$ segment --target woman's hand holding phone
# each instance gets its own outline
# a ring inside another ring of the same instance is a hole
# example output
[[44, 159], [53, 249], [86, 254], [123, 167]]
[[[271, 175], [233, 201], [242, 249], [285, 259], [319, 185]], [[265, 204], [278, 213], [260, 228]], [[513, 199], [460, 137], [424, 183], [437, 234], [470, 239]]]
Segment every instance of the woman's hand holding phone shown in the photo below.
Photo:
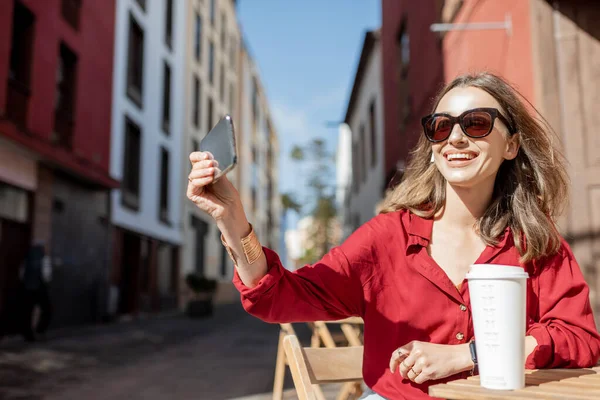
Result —
[[234, 215], [241, 210], [243, 214], [240, 197], [237, 190], [228, 179], [226, 175], [222, 175], [216, 182], [214, 177], [219, 175], [220, 170], [217, 162], [210, 152], [192, 152], [189, 157], [192, 165], [188, 180], [187, 197], [199, 207], [203, 211], [209, 215], [217, 222]]

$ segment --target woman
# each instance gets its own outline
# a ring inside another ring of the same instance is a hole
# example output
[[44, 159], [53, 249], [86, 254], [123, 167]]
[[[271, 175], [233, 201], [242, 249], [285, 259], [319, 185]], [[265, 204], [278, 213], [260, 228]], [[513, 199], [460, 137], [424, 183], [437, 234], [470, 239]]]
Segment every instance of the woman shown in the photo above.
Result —
[[567, 243], [560, 236], [552, 219], [559, 214], [567, 193], [568, 181], [563, 160], [546, 128], [530, 115], [513, 88], [496, 75], [483, 73], [458, 77], [441, 92], [435, 102], [434, 113], [422, 119], [424, 133], [414, 151], [402, 183], [388, 194], [381, 207], [381, 213], [361, 227], [340, 246], [333, 249], [316, 264], [291, 272], [284, 270], [275, 252], [261, 247], [247, 220], [237, 191], [225, 177], [211, 185], [217, 165], [208, 153], [193, 153], [190, 157], [193, 166], [189, 176], [188, 197], [216, 220], [226, 247], [236, 266], [234, 281], [247, 311], [267, 322], [287, 322], [340, 319], [350, 316], [361, 316], [365, 320], [363, 377], [369, 388], [368, 399], [426, 399], [428, 385], [467, 376], [474, 371], [468, 344], [474, 337], [466, 272], [472, 263], [490, 263], [521, 266], [529, 272], [527, 303], [526, 368], [587, 367], [597, 363], [600, 352], [600, 340], [589, 303], [589, 289]]

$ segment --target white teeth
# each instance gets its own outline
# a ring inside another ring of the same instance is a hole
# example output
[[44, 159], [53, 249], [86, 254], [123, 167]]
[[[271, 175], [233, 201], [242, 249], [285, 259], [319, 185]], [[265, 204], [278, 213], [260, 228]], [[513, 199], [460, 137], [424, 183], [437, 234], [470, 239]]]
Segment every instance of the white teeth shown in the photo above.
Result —
[[474, 155], [469, 153], [470, 154], [462, 153], [455, 153], [453, 154], [449, 154], [447, 155], [447, 159], [450, 161], [457, 159], [468, 160], [470, 160], [474, 158]]

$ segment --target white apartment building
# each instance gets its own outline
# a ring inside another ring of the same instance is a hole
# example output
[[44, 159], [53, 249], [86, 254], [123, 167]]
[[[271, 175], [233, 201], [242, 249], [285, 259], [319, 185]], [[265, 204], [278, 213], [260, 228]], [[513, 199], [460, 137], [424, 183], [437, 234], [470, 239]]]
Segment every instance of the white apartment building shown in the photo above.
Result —
[[[183, 128], [184, 138], [182, 142], [183, 155], [180, 166], [183, 170], [179, 178], [180, 183], [183, 187], [181, 202], [183, 210], [182, 226], [184, 243], [180, 276], [181, 286], [187, 274], [196, 273], [219, 281], [216, 302], [229, 302], [239, 298], [231, 282], [233, 274], [233, 265], [220, 241], [220, 233], [210, 217], [203, 213], [185, 197], [185, 189], [190, 168], [189, 153], [198, 150], [200, 141], [224, 115], [231, 114], [237, 136], [244, 134], [240, 124], [239, 100], [240, 86], [238, 77], [240, 73], [241, 34], [236, 15], [235, 0], [184, 0], [186, 12], [185, 18], [186, 30], [184, 81], [184, 103]], [[227, 175], [234, 185], [239, 186], [239, 174], [245, 167], [246, 157], [240, 156], [238, 167]], [[238, 142], [238, 152], [242, 150]]]
[[336, 191], [335, 195], [337, 212], [337, 217], [342, 229], [342, 237], [346, 238], [352, 233], [354, 229], [350, 205], [352, 186], [352, 132], [349, 126], [344, 122], [339, 125], [338, 132], [338, 137], [337, 150], [335, 155], [336, 169]]
[[[366, 33], [344, 121], [347, 126], [342, 125], [339, 146], [346, 147], [338, 157], [338, 187], [342, 190], [348, 179], [344, 169], [340, 170], [340, 162], [348, 163], [348, 157], [343, 153], [350, 144], [351, 176], [351, 183], [345, 192], [338, 192], [337, 199], [343, 206], [341, 212], [344, 237], [374, 216], [376, 207], [383, 197], [385, 184], [384, 179], [384, 140], [382, 82], [381, 48], [378, 31], [371, 31]], [[351, 144], [348, 143], [348, 136], [351, 136]]]
[[112, 311], [122, 315], [176, 307], [179, 269], [179, 254], [182, 237], [180, 225], [183, 187], [181, 177], [180, 161], [183, 157], [184, 119], [184, 85], [186, 38], [186, 15], [185, 2], [177, 0], [116, 0], [113, 88], [111, 157], [111, 175], [122, 183], [120, 189], [113, 191], [111, 202], [112, 223], [115, 228], [111, 278], [112, 287], [110, 299]]

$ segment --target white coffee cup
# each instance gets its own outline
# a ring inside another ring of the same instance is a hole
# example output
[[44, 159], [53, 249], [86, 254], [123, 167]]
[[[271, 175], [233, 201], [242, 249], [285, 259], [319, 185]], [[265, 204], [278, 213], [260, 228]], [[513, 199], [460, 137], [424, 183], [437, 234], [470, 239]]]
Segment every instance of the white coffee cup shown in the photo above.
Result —
[[481, 386], [486, 388], [500, 390], [514, 390], [523, 388], [525, 384], [525, 373], [524, 369], [525, 359], [526, 301], [526, 282], [529, 276], [521, 267], [487, 264], [472, 265], [467, 275], [474, 323], [475, 341]]

